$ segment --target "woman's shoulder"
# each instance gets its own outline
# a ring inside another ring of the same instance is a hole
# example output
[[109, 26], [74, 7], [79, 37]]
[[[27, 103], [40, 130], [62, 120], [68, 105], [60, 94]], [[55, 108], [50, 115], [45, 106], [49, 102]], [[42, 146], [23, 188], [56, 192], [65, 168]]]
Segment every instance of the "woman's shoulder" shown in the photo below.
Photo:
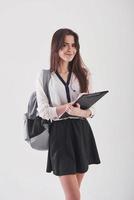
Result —
[[50, 68], [46, 67], [45, 67], [43, 64], [37, 72], [36, 76], [36, 80], [42, 80], [44, 73], [46, 74], [50, 73]]

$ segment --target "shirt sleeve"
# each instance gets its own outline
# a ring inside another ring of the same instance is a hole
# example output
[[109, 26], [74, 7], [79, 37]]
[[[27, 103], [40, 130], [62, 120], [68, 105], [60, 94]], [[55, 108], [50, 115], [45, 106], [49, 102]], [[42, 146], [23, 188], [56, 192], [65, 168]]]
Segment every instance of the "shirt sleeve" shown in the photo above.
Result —
[[51, 107], [49, 104], [48, 98], [45, 93], [43, 87], [43, 70], [40, 70], [42, 71], [38, 73], [36, 79], [35, 88], [36, 92], [37, 104], [38, 104], [37, 106], [37, 110], [40, 117], [44, 119], [48, 120], [50, 119], [51, 121], [56, 118], [58, 118], [57, 112], [56, 111], [56, 107]]
[[[93, 92], [93, 88], [92, 84], [93, 84], [92, 80], [92, 76], [91, 72], [88, 71], [88, 82], [89, 80], [88, 89], [88, 93], [93, 93], [94, 91]], [[92, 105], [89, 109], [91, 112], [92, 113], [90, 117], [92, 118], [95, 114], [95, 107], [93, 106]]]

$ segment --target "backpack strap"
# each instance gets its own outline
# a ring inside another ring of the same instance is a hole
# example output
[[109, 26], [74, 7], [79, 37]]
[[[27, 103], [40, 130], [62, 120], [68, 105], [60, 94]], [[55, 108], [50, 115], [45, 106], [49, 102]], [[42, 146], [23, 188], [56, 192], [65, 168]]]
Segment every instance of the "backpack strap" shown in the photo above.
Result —
[[51, 77], [50, 69], [43, 69], [43, 86], [45, 94], [47, 95], [50, 106], [52, 106], [52, 104], [51, 100], [48, 86], [49, 82], [49, 81]]
[[[35, 119], [36, 117], [37, 116], [38, 116], [37, 108], [37, 104], [36, 91], [35, 91], [31, 94], [28, 104], [28, 109], [26, 115], [28, 119]], [[43, 85], [44, 91], [48, 99], [50, 107], [51, 106], [52, 106], [51, 100], [49, 92], [48, 85], [51, 75], [50, 70], [47, 70], [43, 69]]]

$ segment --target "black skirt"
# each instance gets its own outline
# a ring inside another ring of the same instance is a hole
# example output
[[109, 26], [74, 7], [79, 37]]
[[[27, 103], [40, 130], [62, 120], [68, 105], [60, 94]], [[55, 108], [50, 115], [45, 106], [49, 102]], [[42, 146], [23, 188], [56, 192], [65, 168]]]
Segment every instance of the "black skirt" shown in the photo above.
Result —
[[59, 176], [63, 175], [79, 173], [83, 173], [87, 171], [88, 169], [88, 165], [91, 164], [99, 164], [100, 160], [95, 140], [92, 130], [89, 123], [87, 119], [83, 118], [80, 119], [67, 119], [59, 121], [53, 121], [51, 125], [50, 126], [49, 147], [48, 151], [47, 162], [46, 172], [50, 173], [52, 170], [55, 175]]

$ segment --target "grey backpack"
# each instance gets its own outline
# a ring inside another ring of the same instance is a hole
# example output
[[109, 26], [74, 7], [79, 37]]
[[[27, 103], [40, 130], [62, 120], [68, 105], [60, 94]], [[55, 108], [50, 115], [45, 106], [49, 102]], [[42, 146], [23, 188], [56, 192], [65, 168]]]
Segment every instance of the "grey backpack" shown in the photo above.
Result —
[[[31, 95], [28, 104], [27, 112], [24, 115], [24, 127], [25, 141], [27, 141], [31, 146], [33, 148], [37, 150], [48, 150], [49, 146], [49, 130], [50, 120], [47, 120], [43, 119], [38, 115], [37, 106], [36, 92], [34, 91]], [[44, 91], [48, 98], [49, 103], [52, 107], [52, 105], [48, 88], [48, 84], [50, 79], [50, 70], [44, 70], [43, 68], [43, 85]]]

